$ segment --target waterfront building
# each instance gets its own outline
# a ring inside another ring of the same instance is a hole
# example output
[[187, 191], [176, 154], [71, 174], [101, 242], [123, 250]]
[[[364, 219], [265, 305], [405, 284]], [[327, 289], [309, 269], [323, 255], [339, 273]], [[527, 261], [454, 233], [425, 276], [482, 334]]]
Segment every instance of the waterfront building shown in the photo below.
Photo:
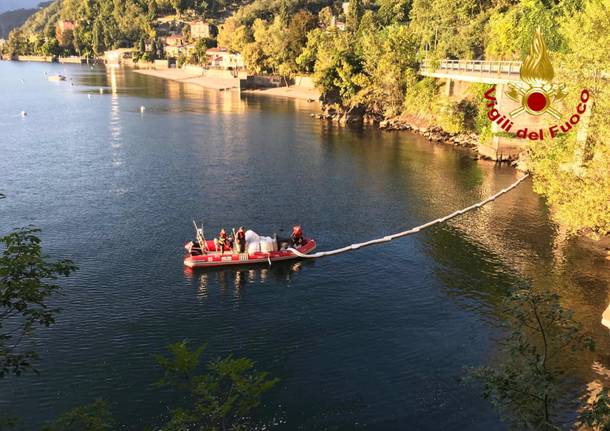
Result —
[[181, 44], [179, 45], [166, 45], [164, 49], [165, 55], [169, 58], [173, 57], [177, 57], [181, 54], [187, 55], [195, 50], [195, 44]]
[[241, 69], [245, 68], [245, 64], [242, 57], [240, 53], [232, 52], [226, 48], [217, 47], [219, 48], [211, 48], [206, 51], [206, 55], [208, 59], [208, 64], [210, 67], [224, 69]]
[[165, 41], [166, 47], [175, 46], [180, 46], [184, 45], [185, 40], [184, 36], [183, 36], [179, 34], [173, 34], [165, 38]]

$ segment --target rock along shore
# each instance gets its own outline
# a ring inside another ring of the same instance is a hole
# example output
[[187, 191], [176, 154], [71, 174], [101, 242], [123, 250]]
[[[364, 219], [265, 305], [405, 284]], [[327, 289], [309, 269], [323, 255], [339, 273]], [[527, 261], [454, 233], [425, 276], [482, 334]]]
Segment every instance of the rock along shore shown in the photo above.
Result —
[[342, 112], [329, 108], [318, 114], [311, 114], [314, 118], [330, 121], [339, 125], [363, 124], [374, 125], [383, 130], [388, 131], [408, 131], [419, 134], [427, 138], [430, 142], [447, 144], [462, 147], [473, 150], [478, 154], [475, 158], [480, 158], [477, 151], [479, 143], [479, 135], [473, 132], [451, 133], [446, 131], [439, 126], [434, 125], [424, 126], [417, 126], [399, 118], [383, 119], [363, 114], [359, 109], [354, 109]]

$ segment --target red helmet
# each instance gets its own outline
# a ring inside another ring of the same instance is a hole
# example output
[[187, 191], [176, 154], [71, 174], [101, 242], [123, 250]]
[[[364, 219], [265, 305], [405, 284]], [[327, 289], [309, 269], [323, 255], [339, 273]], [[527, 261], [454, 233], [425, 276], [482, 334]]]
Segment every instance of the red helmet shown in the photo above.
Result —
[[297, 225], [293, 227], [293, 235], [298, 236], [302, 235], [302, 229], [300, 225]]

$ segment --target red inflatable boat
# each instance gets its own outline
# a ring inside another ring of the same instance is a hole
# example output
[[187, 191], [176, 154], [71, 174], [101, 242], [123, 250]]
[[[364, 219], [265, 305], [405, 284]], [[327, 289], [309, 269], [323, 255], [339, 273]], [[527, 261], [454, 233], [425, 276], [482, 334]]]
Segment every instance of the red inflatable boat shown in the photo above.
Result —
[[[267, 263], [300, 258], [287, 248], [292, 246], [288, 240], [281, 240], [268, 238], [262, 237], [261, 242], [262, 246], [254, 247], [247, 243], [246, 251], [242, 253], [237, 252], [235, 246], [230, 250], [221, 251], [214, 240], [205, 240], [203, 233], [203, 229], [196, 227], [196, 235], [197, 239], [186, 244], [185, 246], [187, 253], [184, 259], [184, 265], [191, 268], [215, 267], [229, 265], [244, 265], [262, 263]], [[316, 244], [315, 240], [308, 238], [303, 238], [300, 246], [294, 248], [304, 254], [309, 253], [316, 249]]]

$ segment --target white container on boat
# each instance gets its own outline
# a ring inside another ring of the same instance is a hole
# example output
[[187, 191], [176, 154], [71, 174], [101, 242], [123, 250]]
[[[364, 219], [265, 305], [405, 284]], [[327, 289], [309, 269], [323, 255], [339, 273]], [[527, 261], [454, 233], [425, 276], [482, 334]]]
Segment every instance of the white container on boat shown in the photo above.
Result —
[[269, 253], [273, 251], [273, 239], [269, 237], [261, 237], [260, 240], [260, 246], [261, 252], [265, 253]]
[[260, 241], [253, 241], [247, 243], [247, 250], [248, 254], [252, 254], [260, 251], [261, 249], [260, 245]]
[[253, 242], [257, 242], [260, 240], [260, 236], [258, 234], [251, 230], [247, 230], [245, 233], [245, 238], [247, 243]]

